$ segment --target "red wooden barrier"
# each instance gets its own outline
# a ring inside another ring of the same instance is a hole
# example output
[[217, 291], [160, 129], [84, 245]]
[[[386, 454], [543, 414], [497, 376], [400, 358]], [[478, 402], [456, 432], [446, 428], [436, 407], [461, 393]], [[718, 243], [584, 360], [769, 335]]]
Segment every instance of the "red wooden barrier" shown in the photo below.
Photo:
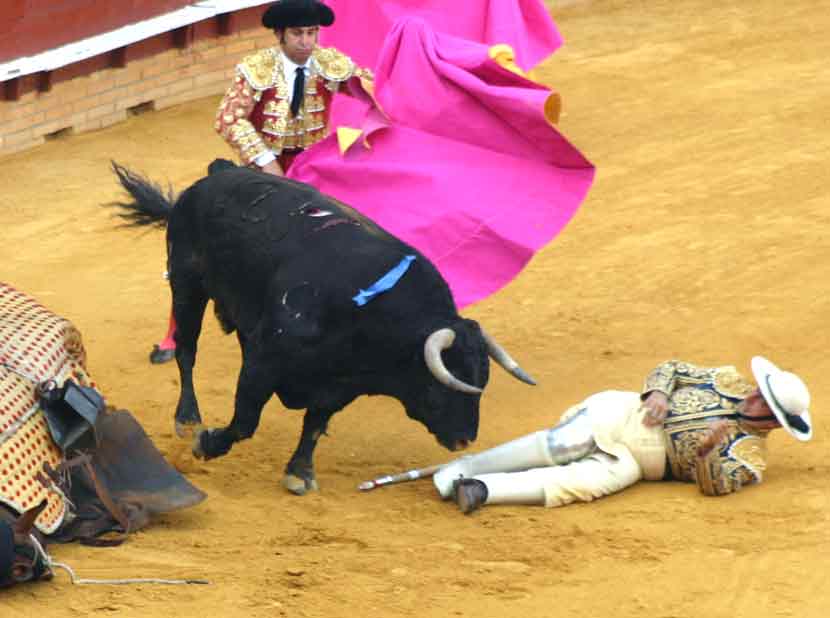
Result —
[[0, 62], [5, 62], [19, 57], [32, 55], [161, 14], [189, 5], [194, 0], [2, 0], [2, 18], [0, 22]]

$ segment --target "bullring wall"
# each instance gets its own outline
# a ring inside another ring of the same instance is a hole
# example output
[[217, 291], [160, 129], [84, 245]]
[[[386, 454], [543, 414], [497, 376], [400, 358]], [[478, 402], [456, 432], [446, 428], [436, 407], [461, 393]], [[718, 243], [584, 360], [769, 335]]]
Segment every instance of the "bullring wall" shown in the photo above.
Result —
[[28, 56], [161, 14], [190, 4], [192, 0], [85, 0], [2, 0], [2, 18], [0, 22], [0, 62], [23, 56]]
[[190, 100], [222, 93], [230, 83], [236, 63], [246, 54], [256, 49], [273, 45], [274, 34], [260, 26], [261, 8], [253, 8], [215, 17], [47, 72], [36, 73], [0, 83], [0, 157], [34, 147], [61, 136], [103, 128], [124, 120], [128, 115], [166, 108]]

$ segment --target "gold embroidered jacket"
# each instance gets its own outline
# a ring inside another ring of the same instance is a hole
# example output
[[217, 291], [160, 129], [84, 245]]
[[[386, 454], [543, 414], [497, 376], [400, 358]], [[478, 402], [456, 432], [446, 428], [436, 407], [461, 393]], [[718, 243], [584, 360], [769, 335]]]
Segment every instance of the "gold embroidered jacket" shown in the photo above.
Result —
[[[642, 396], [656, 390], [669, 396], [669, 412], [664, 422], [665, 442], [669, 463], [674, 479], [695, 482], [705, 495], [722, 495], [734, 492], [744, 485], [761, 481], [766, 465], [766, 432], [757, 432], [746, 426], [737, 415], [736, 406], [755, 389], [755, 385], [739, 374], [734, 366], [703, 368], [687, 363], [674, 360], [660, 364], [646, 378]], [[704, 435], [714, 422], [725, 419], [728, 423], [727, 439], [718, 446], [705, 458], [697, 458], [696, 451]]]
[[303, 104], [297, 118], [291, 115], [289, 105], [290, 95], [283, 68], [283, 56], [279, 47], [262, 50], [247, 57], [237, 66], [233, 83], [224, 96], [216, 116], [215, 129], [238, 153], [243, 163], [250, 164], [256, 157], [270, 149], [278, 156], [283, 149], [307, 148], [326, 136], [328, 120], [328, 101], [333, 93], [337, 92], [341, 84], [354, 76], [372, 78], [369, 71], [357, 68], [350, 58], [333, 48], [315, 48], [308, 65], [311, 75], [307, 80]]

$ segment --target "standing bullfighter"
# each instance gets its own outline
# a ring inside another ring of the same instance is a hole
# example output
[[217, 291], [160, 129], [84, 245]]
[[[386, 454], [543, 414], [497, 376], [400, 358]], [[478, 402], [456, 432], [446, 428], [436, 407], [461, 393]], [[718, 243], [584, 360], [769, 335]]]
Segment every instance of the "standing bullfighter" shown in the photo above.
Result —
[[[236, 152], [243, 163], [276, 175], [283, 175], [298, 154], [328, 135], [330, 99], [339, 90], [349, 93], [349, 82], [354, 79], [372, 79], [369, 70], [358, 68], [350, 58], [334, 48], [322, 48], [318, 46], [319, 29], [333, 24], [335, 18], [333, 10], [317, 0], [280, 0], [269, 7], [262, 16], [263, 26], [274, 31], [278, 45], [247, 56], [237, 65], [235, 77], [220, 104], [214, 127]], [[171, 312], [167, 336], [151, 351], [150, 360], [158, 365], [174, 358], [176, 324]]]
[[335, 18], [332, 9], [317, 0], [281, 0], [268, 7], [262, 18], [263, 26], [274, 31], [279, 45], [246, 56], [238, 66], [233, 82], [222, 101], [217, 114], [215, 128], [237, 153], [243, 162], [279, 176], [287, 170], [295, 156], [327, 135], [330, 98], [344, 86], [348, 93], [348, 82], [354, 78], [370, 78], [368, 70], [358, 68], [350, 58], [334, 48], [318, 47], [319, 28], [332, 25]]

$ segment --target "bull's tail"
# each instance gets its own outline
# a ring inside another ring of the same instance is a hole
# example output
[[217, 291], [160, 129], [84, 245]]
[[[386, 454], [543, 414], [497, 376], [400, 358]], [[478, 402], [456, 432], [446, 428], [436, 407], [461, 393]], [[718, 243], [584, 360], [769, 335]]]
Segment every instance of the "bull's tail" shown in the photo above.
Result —
[[165, 228], [176, 199], [170, 188], [166, 193], [157, 185], [116, 163], [112, 162], [113, 170], [122, 185], [132, 198], [132, 201], [117, 201], [109, 204], [121, 210], [117, 216], [125, 220], [124, 225], [132, 227], [154, 225]]

